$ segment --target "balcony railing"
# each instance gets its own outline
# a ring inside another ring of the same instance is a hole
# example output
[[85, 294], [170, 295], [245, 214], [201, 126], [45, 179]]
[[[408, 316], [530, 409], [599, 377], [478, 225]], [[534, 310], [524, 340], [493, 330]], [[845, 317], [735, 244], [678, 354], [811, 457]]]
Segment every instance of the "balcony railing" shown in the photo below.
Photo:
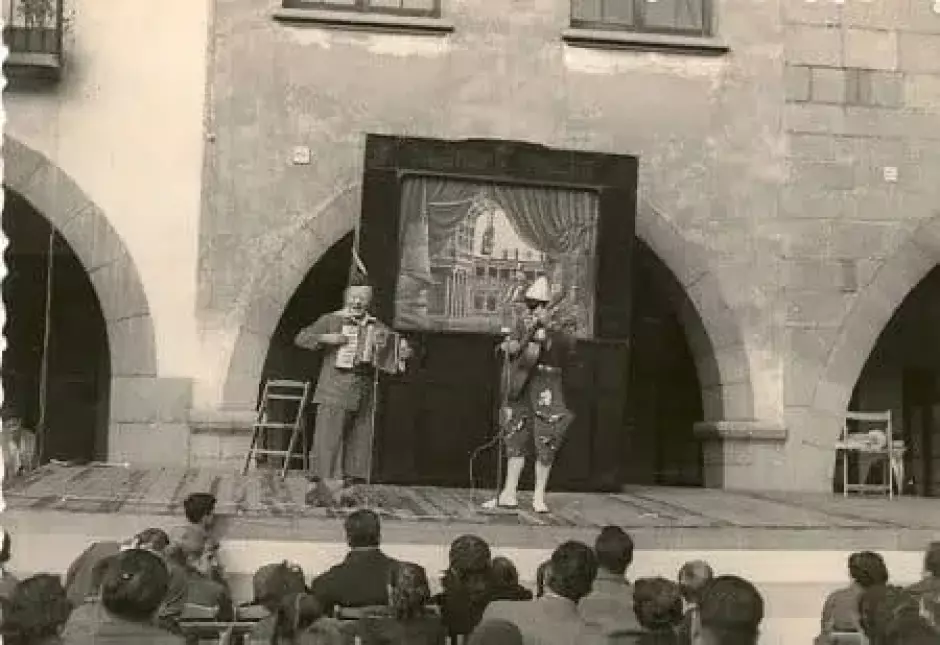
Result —
[[3, 22], [3, 39], [10, 52], [7, 61], [7, 72], [28, 71], [52, 72], [57, 75], [62, 63], [64, 18], [63, 13], [63, 0], [0, 0]]

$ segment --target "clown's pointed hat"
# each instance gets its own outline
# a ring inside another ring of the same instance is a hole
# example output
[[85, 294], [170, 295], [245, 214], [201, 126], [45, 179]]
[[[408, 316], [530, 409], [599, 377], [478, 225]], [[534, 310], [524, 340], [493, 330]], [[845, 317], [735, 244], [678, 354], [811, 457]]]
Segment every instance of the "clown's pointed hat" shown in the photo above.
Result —
[[550, 301], [550, 293], [548, 281], [544, 275], [535, 280], [525, 293], [525, 298], [529, 300], [546, 303]]

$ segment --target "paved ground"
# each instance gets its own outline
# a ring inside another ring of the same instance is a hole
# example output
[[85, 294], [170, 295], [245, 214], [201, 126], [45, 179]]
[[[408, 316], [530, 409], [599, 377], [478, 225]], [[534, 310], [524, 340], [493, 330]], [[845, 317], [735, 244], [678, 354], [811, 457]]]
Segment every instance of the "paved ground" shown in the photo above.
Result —
[[[455, 536], [470, 532], [483, 536], [501, 553], [514, 559], [524, 580], [533, 580], [536, 567], [562, 539], [593, 540], [599, 526], [610, 523], [628, 527], [639, 545], [631, 576], [662, 575], [672, 578], [680, 565], [690, 558], [706, 558], [719, 572], [738, 573], [759, 584], [769, 610], [761, 645], [793, 645], [811, 642], [825, 594], [846, 582], [845, 561], [852, 549], [873, 548], [885, 554], [895, 582], [913, 582], [920, 575], [921, 549], [940, 534], [940, 516], [937, 501], [921, 499], [882, 500], [816, 495], [737, 493], [710, 490], [635, 487], [617, 495], [552, 494], [548, 499], [555, 513], [548, 519], [525, 513], [494, 516], [480, 514], [474, 503], [483, 499], [483, 492], [388, 487], [376, 499], [391, 503], [383, 509], [384, 548], [394, 556], [423, 564], [433, 579], [445, 566], [447, 545]], [[300, 563], [311, 575], [338, 561], [345, 553], [340, 516], [308, 511], [291, 512], [302, 498], [303, 480], [280, 481], [261, 473], [244, 478], [227, 473], [52, 468], [18, 486], [8, 487], [3, 523], [15, 536], [14, 570], [23, 573], [43, 571], [62, 572], [92, 539], [121, 539], [147, 526], [171, 527], [180, 522], [179, 501], [190, 491], [214, 489], [221, 499], [223, 556], [240, 596], [246, 597], [251, 572], [266, 563], [286, 558]], [[286, 500], [279, 491], [296, 491]]]

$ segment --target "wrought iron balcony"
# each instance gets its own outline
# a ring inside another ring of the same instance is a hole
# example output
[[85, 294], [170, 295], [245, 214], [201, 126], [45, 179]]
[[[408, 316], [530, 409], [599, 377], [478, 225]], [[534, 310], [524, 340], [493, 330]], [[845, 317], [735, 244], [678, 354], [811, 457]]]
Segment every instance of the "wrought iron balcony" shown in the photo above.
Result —
[[58, 77], [62, 62], [64, 17], [63, 12], [64, 0], [1, 0], [3, 24], [3, 41], [9, 49], [9, 54], [4, 70], [10, 75], [50, 76]]

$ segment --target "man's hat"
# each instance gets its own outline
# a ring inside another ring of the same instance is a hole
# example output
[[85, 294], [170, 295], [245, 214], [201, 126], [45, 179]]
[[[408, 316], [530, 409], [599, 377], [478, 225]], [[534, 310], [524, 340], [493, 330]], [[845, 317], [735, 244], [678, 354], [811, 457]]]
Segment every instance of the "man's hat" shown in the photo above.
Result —
[[548, 281], [545, 276], [541, 276], [529, 287], [525, 294], [525, 298], [528, 300], [547, 303], [550, 302], [550, 291]]

